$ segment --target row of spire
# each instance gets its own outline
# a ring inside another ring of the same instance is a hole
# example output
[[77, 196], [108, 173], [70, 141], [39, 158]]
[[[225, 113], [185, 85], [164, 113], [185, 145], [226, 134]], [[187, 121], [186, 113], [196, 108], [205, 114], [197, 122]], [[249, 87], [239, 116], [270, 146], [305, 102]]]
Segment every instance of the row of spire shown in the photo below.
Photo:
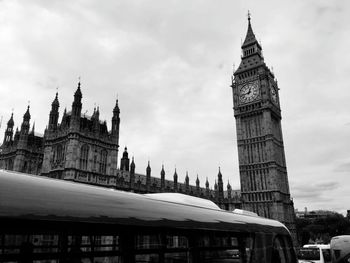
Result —
[[[81, 99], [82, 100], [81, 84], [79, 80], [77, 89], [74, 94], [74, 100], [72, 104], [71, 119], [73, 125], [79, 123], [81, 115], [82, 105]], [[48, 130], [54, 130], [58, 127], [59, 110], [59, 106], [60, 106], [58, 98], [58, 92], [56, 92], [56, 96], [51, 105], [51, 109], [49, 117], [49, 121]], [[116, 135], [118, 131], [119, 127], [120, 119], [119, 117], [120, 111], [118, 103], [118, 99], [117, 98], [115, 106], [113, 110], [112, 123], [112, 135]], [[99, 106], [96, 107], [98, 108], [94, 107], [93, 113], [91, 119], [94, 123], [95, 129], [98, 125], [100, 120], [99, 119], [100, 113]], [[67, 111], [65, 107], [64, 114], [64, 118], [67, 114]]]
[[[123, 153], [123, 157], [121, 159], [121, 164], [120, 169], [122, 170], [129, 171], [127, 146], [125, 148]], [[219, 168], [218, 174], [218, 178], [219, 179], [215, 180], [214, 189], [216, 190], [223, 191], [223, 181], [220, 166]], [[164, 164], [162, 164], [162, 167], [160, 172], [161, 186], [164, 186], [165, 182], [165, 175]], [[135, 174], [135, 169], [136, 165], [135, 164], [134, 157], [132, 157], [132, 160], [130, 164], [130, 172], [131, 174]], [[146, 169], [146, 180], [151, 177], [151, 171], [150, 162], [149, 160]], [[176, 167], [174, 173], [173, 178], [173, 182], [176, 183], [178, 182], [178, 176]], [[189, 178], [188, 171], [186, 171], [185, 182], [183, 182], [187, 185], [189, 185]], [[196, 183], [196, 187], [200, 187], [200, 181], [197, 173]], [[206, 179], [205, 186], [208, 190], [209, 188], [209, 184], [208, 177]], [[227, 189], [231, 191], [232, 188], [229, 182], [228, 180]]]

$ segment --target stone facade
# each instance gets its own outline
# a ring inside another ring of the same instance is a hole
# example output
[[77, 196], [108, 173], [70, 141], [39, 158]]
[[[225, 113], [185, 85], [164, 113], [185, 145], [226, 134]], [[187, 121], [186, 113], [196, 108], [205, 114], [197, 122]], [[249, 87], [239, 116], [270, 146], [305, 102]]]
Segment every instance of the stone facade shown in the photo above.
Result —
[[265, 64], [261, 46], [256, 39], [252, 29], [249, 16], [247, 34], [242, 47], [242, 59], [240, 65], [234, 73], [232, 79], [234, 114], [236, 121], [236, 126], [239, 162], [242, 203], [243, 209], [255, 212], [261, 216], [278, 220], [287, 226], [296, 240], [295, 217], [293, 203], [290, 196], [281, 125], [281, 111], [279, 102], [278, 85], [276, 78], [269, 68]]
[[79, 82], [70, 113], [64, 110], [61, 123], [58, 123], [59, 109], [58, 93], [53, 101], [49, 117], [49, 123], [44, 135], [45, 141], [43, 163], [41, 175], [55, 178], [75, 181], [78, 178], [85, 178], [93, 181], [101, 177], [116, 176], [117, 172], [118, 149], [119, 137], [120, 112], [117, 101], [114, 109], [111, 124], [111, 131], [108, 131], [106, 122], [99, 121], [99, 108], [95, 109], [92, 116], [86, 116], [81, 114], [82, 102], [81, 104], [82, 95]]
[[0, 163], [0, 168], [5, 169], [34, 174], [40, 174], [42, 164], [43, 154], [43, 137], [35, 134], [35, 124], [30, 131], [30, 117], [29, 105], [24, 115], [20, 131], [17, 127], [15, 134], [14, 133], [14, 126], [13, 113], [11, 116], [10, 120], [8, 121], [3, 142], [1, 146]]

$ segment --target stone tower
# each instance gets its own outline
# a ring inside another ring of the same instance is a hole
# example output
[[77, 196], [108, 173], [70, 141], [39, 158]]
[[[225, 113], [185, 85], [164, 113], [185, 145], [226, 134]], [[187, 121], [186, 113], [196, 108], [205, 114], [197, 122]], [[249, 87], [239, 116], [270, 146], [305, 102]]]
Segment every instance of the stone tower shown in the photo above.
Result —
[[117, 100], [113, 110], [113, 114], [110, 131], [108, 131], [106, 121], [101, 121], [99, 107], [95, 108], [91, 116], [82, 113], [82, 98], [81, 85], [80, 81], [74, 94], [74, 98], [70, 112], [64, 111], [61, 122], [58, 122], [59, 116], [59, 102], [57, 93], [51, 105], [48, 127], [45, 131], [44, 139], [45, 143], [44, 148], [44, 154], [41, 175], [60, 179], [86, 182], [92, 184], [100, 184], [105, 185], [109, 183], [110, 178], [117, 175], [117, 166], [119, 141], [120, 111]]
[[248, 29], [242, 47], [241, 63], [233, 75], [231, 85], [233, 92], [234, 114], [236, 121], [236, 126], [239, 162], [242, 204], [243, 209], [255, 212], [261, 216], [277, 220], [285, 224], [289, 229], [294, 237], [296, 237], [294, 207], [290, 195], [287, 172], [281, 125], [281, 112], [279, 98], [279, 90], [277, 82], [273, 73], [265, 64], [261, 46], [256, 39], [252, 29], [250, 16], [248, 13]]

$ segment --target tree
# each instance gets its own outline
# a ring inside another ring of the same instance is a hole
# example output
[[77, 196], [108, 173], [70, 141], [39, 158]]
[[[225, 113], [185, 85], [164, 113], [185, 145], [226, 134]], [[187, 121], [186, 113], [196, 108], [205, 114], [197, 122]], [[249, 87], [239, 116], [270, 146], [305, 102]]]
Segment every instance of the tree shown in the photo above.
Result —
[[327, 215], [323, 217], [317, 218], [296, 218], [296, 224], [297, 232], [299, 239], [299, 243], [301, 246], [310, 242], [317, 242], [329, 243], [331, 238], [338, 235], [350, 234], [350, 220], [342, 215], [337, 213], [331, 215]]

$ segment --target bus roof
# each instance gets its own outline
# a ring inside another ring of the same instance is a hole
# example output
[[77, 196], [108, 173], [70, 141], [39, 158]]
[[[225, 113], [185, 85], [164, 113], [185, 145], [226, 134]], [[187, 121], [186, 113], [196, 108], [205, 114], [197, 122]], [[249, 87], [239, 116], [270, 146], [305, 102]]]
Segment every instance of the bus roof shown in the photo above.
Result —
[[139, 226], [180, 228], [245, 232], [249, 231], [272, 232], [283, 234], [288, 234], [286, 227], [278, 221], [257, 217], [242, 215], [222, 210], [206, 208], [173, 202], [161, 201], [144, 195], [110, 189], [78, 183], [0, 170], [0, 219], [27, 219], [53, 221], [57, 222], [62, 221], [107, 224], [132, 225]]
[[219, 210], [221, 210], [215, 203], [207, 199], [200, 198], [192, 196], [179, 193], [152, 193], [148, 194], [144, 194], [144, 195], [153, 199], [164, 201], [171, 202], [188, 205], [196, 206], [204, 208]]

